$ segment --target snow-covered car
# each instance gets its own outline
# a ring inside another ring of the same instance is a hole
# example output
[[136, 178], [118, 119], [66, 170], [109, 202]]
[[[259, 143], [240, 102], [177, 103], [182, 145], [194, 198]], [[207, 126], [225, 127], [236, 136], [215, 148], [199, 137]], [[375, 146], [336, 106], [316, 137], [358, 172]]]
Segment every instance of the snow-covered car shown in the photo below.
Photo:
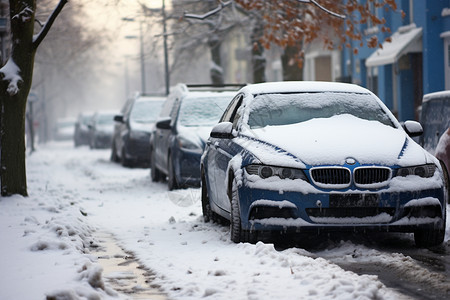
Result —
[[138, 95], [131, 103], [127, 103], [124, 108], [123, 113], [114, 117], [115, 122], [111, 153], [111, 160], [117, 162], [121, 162], [122, 165], [127, 167], [136, 166], [140, 166], [144, 167], [149, 166], [150, 160], [150, 136], [157, 118], [159, 114], [166, 97], [155, 95]]
[[91, 149], [103, 148], [107, 148], [111, 147], [113, 131], [114, 127], [114, 116], [118, 113], [114, 111], [97, 111], [93, 116], [88, 126], [89, 128], [89, 145]]
[[55, 125], [53, 138], [57, 141], [60, 141], [73, 139], [75, 128], [75, 121], [77, 121], [73, 118], [60, 118], [62, 119], [58, 119]]
[[75, 148], [76, 147], [83, 145], [89, 145], [89, 123], [92, 119], [93, 113], [89, 112], [83, 112], [78, 115], [77, 120], [75, 124], [74, 141]]
[[250, 85], [241, 89], [225, 111], [219, 123], [212, 130], [201, 160], [202, 205], [205, 222], [222, 216], [231, 222], [231, 238], [233, 242], [256, 241], [259, 233], [263, 231], [289, 233], [335, 231], [363, 231], [378, 230], [392, 232], [413, 232], [416, 244], [422, 247], [437, 245], [443, 242], [445, 230], [447, 188], [444, 183], [442, 167], [438, 160], [413, 141], [411, 137], [422, 133], [420, 122], [406, 121], [402, 126], [384, 104], [372, 92], [357, 85], [327, 82], [275, 82]]
[[447, 172], [447, 176], [450, 169], [450, 91], [441, 91], [439, 92], [425, 94], [423, 98], [421, 110], [420, 121], [423, 126], [423, 135], [421, 135], [419, 141], [422, 146], [445, 164]]
[[200, 159], [207, 139], [212, 128], [218, 121], [223, 112], [239, 88], [235, 85], [218, 87], [210, 86], [188, 86], [184, 84], [179, 84], [173, 88], [164, 104], [151, 136], [151, 179], [155, 182], [167, 177], [168, 186], [169, 190], [191, 186], [200, 186]]
[[434, 154], [439, 139], [450, 127], [450, 91], [442, 91], [431, 93], [424, 95], [422, 102], [419, 122], [423, 125], [423, 135], [420, 135], [419, 142], [422, 147], [431, 153]]

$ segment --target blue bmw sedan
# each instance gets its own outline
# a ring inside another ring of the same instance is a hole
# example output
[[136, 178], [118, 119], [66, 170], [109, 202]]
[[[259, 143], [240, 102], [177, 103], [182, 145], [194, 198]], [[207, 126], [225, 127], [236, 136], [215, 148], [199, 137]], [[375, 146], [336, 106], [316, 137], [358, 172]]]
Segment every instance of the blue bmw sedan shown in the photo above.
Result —
[[235, 242], [257, 241], [259, 232], [273, 232], [294, 233], [331, 230], [413, 232], [416, 246], [427, 247], [442, 244], [445, 234], [446, 205], [448, 196], [448, 177], [439, 161], [413, 141], [412, 137], [422, 134], [422, 126], [416, 121], [407, 121], [401, 125], [384, 104], [369, 90], [350, 84], [326, 82], [273, 82], [246, 86], [239, 91], [223, 114], [219, 123], [212, 130], [201, 160], [202, 206], [205, 221], [216, 220], [219, 216], [229, 220], [231, 224], [231, 240]]

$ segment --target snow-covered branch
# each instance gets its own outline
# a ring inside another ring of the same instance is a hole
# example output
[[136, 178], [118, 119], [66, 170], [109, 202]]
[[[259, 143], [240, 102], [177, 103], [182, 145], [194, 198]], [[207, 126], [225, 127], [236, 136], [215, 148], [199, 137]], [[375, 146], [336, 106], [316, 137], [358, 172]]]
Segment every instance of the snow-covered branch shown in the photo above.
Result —
[[[194, 14], [184, 13], [184, 17], [189, 18], [203, 20], [211, 16], [216, 14], [222, 10], [222, 9], [231, 4], [235, 0], [230, 0], [227, 2], [220, 1], [220, 3], [218, 7], [202, 15]], [[319, 4], [316, 0], [296, 0], [300, 3], [308, 4], [312, 4], [316, 6], [320, 9], [333, 16], [339, 18], [344, 19], [347, 17], [344, 15], [342, 15], [335, 12], [329, 10], [323, 6]]]
[[308, 4], [313, 4], [315, 5], [322, 10], [331, 15], [338, 18], [345, 19], [346, 17], [345, 15], [341, 15], [332, 11], [329, 10], [324, 7], [317, 2], [318, 1], [312, 0], [297, 0], [298, 2]]
[[218, 7], [202, 15], [184, 13], [184, 17], [187, 18], [189, 18], [203, 20], [219, 12], [224, 8], [231, 4], [234, 1], [232, 0], [231, 0], [227, 2], [220, 1], [220, 3]]
[[19, 20], [22, 22], [29, 22], [31, 19], [34, 13], [32, 9], [28, 7], [25, 7], [25, 8], [21, 10], [21, 12], [15, 15], [10, 19], [15, 20]]
[[54, 22], [56, 18], [62, 10], [64, 6], [68, 1], [69, 0], [60, 0], [58, 4], [55, 9], [44, 24], [44, 25], [39, 32], [33, 38], [33, 45], [36, 50], [40, 44], [43, 40], [49, 31]]

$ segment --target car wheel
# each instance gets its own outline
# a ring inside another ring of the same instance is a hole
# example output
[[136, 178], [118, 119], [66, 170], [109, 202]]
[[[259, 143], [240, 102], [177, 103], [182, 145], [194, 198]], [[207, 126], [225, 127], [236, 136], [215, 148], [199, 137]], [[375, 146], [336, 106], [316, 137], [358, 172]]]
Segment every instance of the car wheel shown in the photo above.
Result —
[[178, 189], [178, 185], [176, 179], [175, 172], [173, 164], [172, 156], [170, 155], [169, 154], [168, 165], [168, 186], [169, 190], [171, 190]]
[[122, 148], [121, 157], [121, 162], [122, 166], [127, 167], [132, 167], [132, 163], [131, 160], [127, 159], [125, 154], [125, 150], [123, 149]]
[[231, 209], [230, 230], [230, 234], [231, 240], [235, 243], [245, 242], [249, 240], [248, 239], [247, 232], [242, 229], [242, 225], [240, 213], [239, 196], [237, 182], [233, 179], [231, 194]]
[[430, 247], [437, 246], [443, 243], [445, 235], [445, 225], [444, 228], [432, 229], [428, 229], [418, 230], [414, 232], [414, 238], [416, 246], [420, 248], [426, 248]]
[[156, 182], [160, 181], [162, 176], [160, 171], [159, 170], [156, 166], [155, 162], [155, 158], [153, 152], [154, 151], [151, 151], [150, 158], [150, 175], [152, 182]]
[[206, 180], [202, 170], [201, 187], [201, 195], [202, 209], [204, 222], [208, 223], [206, 222], [214, 221], [210, 204], [207, 188], [206, 184]]
[[118, 155], [117, 157], [117, 152], [115, 143], [113, 141], [111, 148], [111, 153], [110, 160], [113, 162], [118, 162], [120, 161]]

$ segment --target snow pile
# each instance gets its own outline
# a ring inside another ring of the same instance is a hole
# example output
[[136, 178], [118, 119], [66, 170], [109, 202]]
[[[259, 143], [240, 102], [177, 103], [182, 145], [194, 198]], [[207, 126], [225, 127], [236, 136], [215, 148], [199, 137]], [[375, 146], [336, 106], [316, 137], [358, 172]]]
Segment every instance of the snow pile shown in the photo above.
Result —
[[76, 204], [68, 199], [44, 196], [42, 193], [39, 197], [24, 198], [20, 196], [16, 196], [0, 199], [0, 231], [2, 232], [0, 252], [0, 268], [4, 274], [9, 274], [2, 277], [0, 299], [41, 299], [46, 296], [51, 299], [103, 298], [116, 295], [115, 291], [105, 288], [102, 278], [102, 269], [89, 254], [90, 250], [98, 243], [92, 238], [93, 228], [86, 224], [83, 216]]

